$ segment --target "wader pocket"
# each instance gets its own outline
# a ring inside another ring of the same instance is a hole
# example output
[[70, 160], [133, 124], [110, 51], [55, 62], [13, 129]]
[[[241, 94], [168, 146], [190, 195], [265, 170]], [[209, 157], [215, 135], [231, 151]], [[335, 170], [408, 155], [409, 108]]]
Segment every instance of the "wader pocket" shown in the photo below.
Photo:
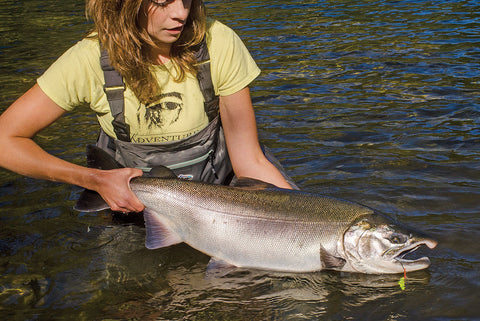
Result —
[[[213, 156], [214, 151], [210, 150], [207, 154], [200, 156], [196, 158], [178, 163], [171, 164], [166, 166], [167, 167], [176, 173], [178, 177], [182, 179], [193, 180], [199, 177], [203, 171], [206, 167]], [[152, 168], [150, 167], [140, 168], [145, 172], [149, 172]]]

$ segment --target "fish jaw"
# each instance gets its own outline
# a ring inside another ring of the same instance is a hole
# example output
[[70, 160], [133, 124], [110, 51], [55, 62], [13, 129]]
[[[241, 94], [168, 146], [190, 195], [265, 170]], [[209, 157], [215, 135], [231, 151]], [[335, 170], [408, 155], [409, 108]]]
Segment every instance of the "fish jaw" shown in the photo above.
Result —
[[430, 266], [430, 261], [428, 257], [412, 258], [410, 259], [406, 257], [424, 245], [432, 250], [438, 242], [424, 234], [406, 226], [400, 224], [385, 216], [377, 214], [372, 215], [366, 216], [351, 226], [344, 234], [342, 251], [347, 261], [344, 271], [374, 274], [389, 274], [409, 272], [425, 269]]
[[385, 260], [389, 260], [395, 265], [397, 269], [397, 273], [410, 272], [425, 269], [429, 267], [431, 263], [429, 257], [422, 257], [415, 259], [409, 259], [405, 258], [405, 256], [416, 251], [418, 249], [423, 246], [426, 246], [431, 249], [435, 248], [438, 242], [430, 238], [418, 238], [412, 237], [410, 244], [400, 248], [392, 253], [384, 253]]

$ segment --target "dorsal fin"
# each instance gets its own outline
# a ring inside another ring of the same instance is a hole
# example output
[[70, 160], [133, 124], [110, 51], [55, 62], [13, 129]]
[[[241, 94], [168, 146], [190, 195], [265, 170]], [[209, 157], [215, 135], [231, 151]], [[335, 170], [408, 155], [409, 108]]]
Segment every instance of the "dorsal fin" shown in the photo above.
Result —
[[171, 170], [168, 168], [164, 166], [155, 166], [149, 171], [147, 176], [152, 177], [168, 179], [169, 178], [177, 178], [176, 174]]

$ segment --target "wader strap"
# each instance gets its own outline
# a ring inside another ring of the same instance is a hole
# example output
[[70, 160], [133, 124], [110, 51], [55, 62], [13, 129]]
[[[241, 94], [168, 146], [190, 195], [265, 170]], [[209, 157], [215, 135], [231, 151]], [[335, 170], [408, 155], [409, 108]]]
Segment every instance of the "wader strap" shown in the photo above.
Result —
[[105, 80], [104, 91], [106, 94], [110, 107], [113, 118], [112, 124], [116, 135], [119, 140], [126, 141], [130, 141], [130, 130], [129, 125], [126, 125], [124, 111], [124, 93], [126, 86], [120, 73], [111, 66], [107, 51], [104, 48], [101, 53], [100, 61]]
[[197, 61], [197, 77], [199, 84], [201, 90], [205, 100], [204, 107], [206, 113], [210, 122], [218, 115], [219, 111], [219, 97], [215, 95], [215, 92], [212, 80], [211, 73], [211, 69], [210, 58], [207, 45], [205, 38], [198, 46], [196, 50], [195, 54]]
[[[124, 107], [124, 92], [126, 87], [121, 74], [111, 66], [107, 51], [102, 49], [100, 60], [102, 69], [104, 73], [105, 83], [104, 88], [111, 110], [113, 118], [112, 124], [116, 135], [119, 140], [130, 142], [130, 126], [125, 122]], [[209, 122], [213, 121], [219, 112], [219, 97], [215, 95], [211, 74], [210, 58], [205, 38], [198, 46], [195, 53], [198, 64], [197, 79], [204, 98], [204, 109], [208, 117]]]

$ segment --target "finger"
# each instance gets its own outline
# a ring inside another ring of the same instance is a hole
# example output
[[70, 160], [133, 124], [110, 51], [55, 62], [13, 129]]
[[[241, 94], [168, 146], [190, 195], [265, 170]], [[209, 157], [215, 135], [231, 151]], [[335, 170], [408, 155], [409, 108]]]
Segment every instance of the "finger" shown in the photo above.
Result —
[[134, 199], [131, 204], [131, 206], [132, 210], [136, 212], [140, 212], [144, 210], [145, 206], [144, 205], [137, 197], [133, 192], [132, 194], [134, 198]]
[[133, 178], [141, 176], [143, 176], [143, 171], [140, 169], [136, 168], [132, 168], [131, 171], [129, 179], [130, 181]]
[[143, 204], [131, 190], [129, 189], [127, 193], [128, 193], [123, 200], [123, 201], [120, 205], [119, 203], [115, 204], [115, 211], [128, 212], [139, 212], [143, 211], [145, 207]]

